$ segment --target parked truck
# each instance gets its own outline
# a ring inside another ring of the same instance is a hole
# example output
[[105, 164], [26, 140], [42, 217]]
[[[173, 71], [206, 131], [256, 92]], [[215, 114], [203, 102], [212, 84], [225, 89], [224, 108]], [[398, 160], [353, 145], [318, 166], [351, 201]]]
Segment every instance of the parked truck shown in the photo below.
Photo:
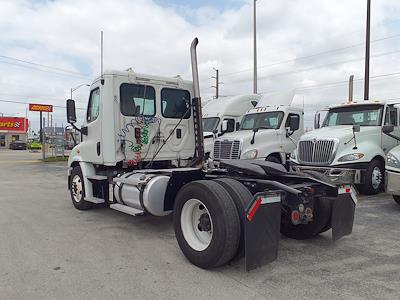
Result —
[[227, 134], [215, 140], [213, 155], [213, 160], [228, 159], [264, 160], [285, 165], [290, 154], [295, 148], [298, 140], [303, 133], [303, 109], [289, 105], [272, 105], [270, 106], [258, 106], [247, 111], [243, 118], [238, 131]]
[[[386, 192], [392, 195], [395, 202], [400, 205], [400, 146], [396, 146], [387, 154], [386, 165]], [[390, 137], [400, 141], [400, 136], [392, 134], [395, 128], [394, 125], [385, 125], [382, 130], [384, 134], [388, 135]]]
[[222, 97], [209, 101], [203, 108], [203, 116], [204, 148], [206, 159], [209, 158], [213, 150], [214, 140], [216, 137], [220, 137], [227, 133], [234, 132], [238, 130], [243, 116], [248, 110], [256, 106], [262, 95], [253, 94], [251, 95], [239, 95], [226, 97]]
[[204, 169], [204, 154], [201, 103], [198, 77], [196, 47], [198, 42], [195, 38], [191, 46], [193, 82], [185, 81], [178, 77], [169, 78], [139, 74], [129, 71], [109, 71], [95, 79], [91, 85], [86, 119], [81, 129], [76, 126], [75, 102], [71, 99], [67, 100], [67, 118], [69, 123], [81, 132], [83, 141], [72, 149], [68, 162], [68, 184], [73, 205], [80, 210], [86, 210], [98, 205], [105, 205], [113, 209], [135, 216], [146, 214], [156, 216], [165, 216], [172, 213], [175, 233], [180, 249], [190, 262], [202, 268], [211, 268], [225, 264], [235, 257], [244, 256], [247, 271], [276, 259], [280, 232], [295, 239], [310, 238], [331, 228], [334, 240], [351, 233], [356, 199], [352, 196], [350, 187], [340, 190], [333, 185], [304, 174], [291, 173], [281, 166], [270, 162], [230, 160], [222, 161], [217, 169]]
[[302, 136], [296, 149], [292, 154], [291, 161], [293, 168], [298, 171], [310, 170], [322, 173], [337, 185], [348, 184], [356, 184], [364, 194], [376, 194], [384, 189], [385, 159], [387, 153], [398, 144], [397, 140], [382, 133], [382, 126], [387, 125], [393, 125], [395, 133], [400, 134], [399, 119], [399, 104], [370, 100], [358, 102], [351, 101], [329, 107], [320, 127], [320, 113], [316, 113], [315, 124], [316, 130], [307, 133]]

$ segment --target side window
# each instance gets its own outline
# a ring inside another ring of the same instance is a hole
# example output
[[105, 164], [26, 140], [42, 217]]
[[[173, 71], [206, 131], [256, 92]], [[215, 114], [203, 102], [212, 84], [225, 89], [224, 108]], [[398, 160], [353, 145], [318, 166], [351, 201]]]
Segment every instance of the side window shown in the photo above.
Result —
[[97, 119], [98, 115], [99, 115], [100, 103], [100, 90], [101, 89], [97, 88], [93, 90], [92, 90], [90, 94], [87, 112], [87, 122], [89, 123]]
[[300, 123], [300, 116], [298, 114], [290, 113], [289, 114], [285, 123], [285, 127], [290, 127], [290, 118], [293, 116], [297, 118], [297, 120], [298, 118]]
[[386, 109], [385, 120], [385, 125], [391, 125], [398, 126], [398, 109], [392, 106], [388, 106], [387, 111]]
[[234, 132], [235, 130], [235, 120], [233, 119], [225, 119], [227, 122], [227, 131], [225, 132]]
[[186, 119], [190, 118], [191, 114], [190, 105], [190, 93], [185, 90], [174, 89], [168, 88], [163, 88], [161, 92], [162, 115], [166, 118], [175, 118], [179, 119], [183, 118]]
[[120, 105], [121, 113], [125, 116], [155, 116], [155, 89], [151, 86], [123, 83], [120, 87]]

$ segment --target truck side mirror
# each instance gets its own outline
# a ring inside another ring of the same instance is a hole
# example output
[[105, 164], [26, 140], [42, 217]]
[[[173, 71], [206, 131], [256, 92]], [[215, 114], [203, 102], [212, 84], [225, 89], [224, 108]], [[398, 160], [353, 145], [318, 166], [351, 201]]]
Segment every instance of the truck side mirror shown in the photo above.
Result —
[[292, 114], [289, 118], [289, 127], [291, 132], [293, 132], [299, 129], [300, 127], [300, 120], [299, 116], [293, 115]]
[[384, 125], [382, 128], [382, 132], [386, 134], [389, 134], [393, 132], [394, 130], [394, 125]]
[[228, 130], [228, 122], [227, 120], [223, 120], [222, 124], [221, 125], [221, 132], [224, 133]]
[[67, 119], [68, 123], [72, 124], [76, 123], [77, 119], [76, 116], [75, 101], [71, 99], [69, 99], [66, 101], [66, 105]]
[[321, 116], [320, 112], [318, 112], [315, 114], [314, 123], [314, 129], [319, 129], [320, 127], [320, 120]]

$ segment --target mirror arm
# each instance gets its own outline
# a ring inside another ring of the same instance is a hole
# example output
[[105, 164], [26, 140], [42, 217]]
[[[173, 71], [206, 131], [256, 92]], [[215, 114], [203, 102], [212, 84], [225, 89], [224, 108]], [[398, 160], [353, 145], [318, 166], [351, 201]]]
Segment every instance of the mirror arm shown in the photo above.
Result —
[[73, 128], [79, 132], [83, 131], [77, 127], [74, 123], [69, 123]]
[[400, 137], [398, 137], [390, 133], [385, 133], [386, 135], [398, 141], [400, 141]]

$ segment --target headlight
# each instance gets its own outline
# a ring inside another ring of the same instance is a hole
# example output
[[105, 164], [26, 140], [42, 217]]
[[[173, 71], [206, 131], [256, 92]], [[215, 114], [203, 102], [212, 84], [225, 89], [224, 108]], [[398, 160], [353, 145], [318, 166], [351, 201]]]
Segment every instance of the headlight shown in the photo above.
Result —
[[400, 168], [400, 162], [398, 158], [391, 153], [388, 153], [387, 158], [387, 166], [398, 168]]
[[340, 162], [355, 161], [363, 158], [364, 156], [364, 154], [362, 153], [355, 153], [351, 154], [345, 155], [340, 158], [339, 159], [338, 161]]
[[296, 150], [295, 150], [291, 152], [290, 157], [291, 160], [296, 160]]
[[256, 159], [258, 154], [258, 150], [254, 149], [249, 151], [248, 151], [243, 154], [242, 157], [244, 159]]

